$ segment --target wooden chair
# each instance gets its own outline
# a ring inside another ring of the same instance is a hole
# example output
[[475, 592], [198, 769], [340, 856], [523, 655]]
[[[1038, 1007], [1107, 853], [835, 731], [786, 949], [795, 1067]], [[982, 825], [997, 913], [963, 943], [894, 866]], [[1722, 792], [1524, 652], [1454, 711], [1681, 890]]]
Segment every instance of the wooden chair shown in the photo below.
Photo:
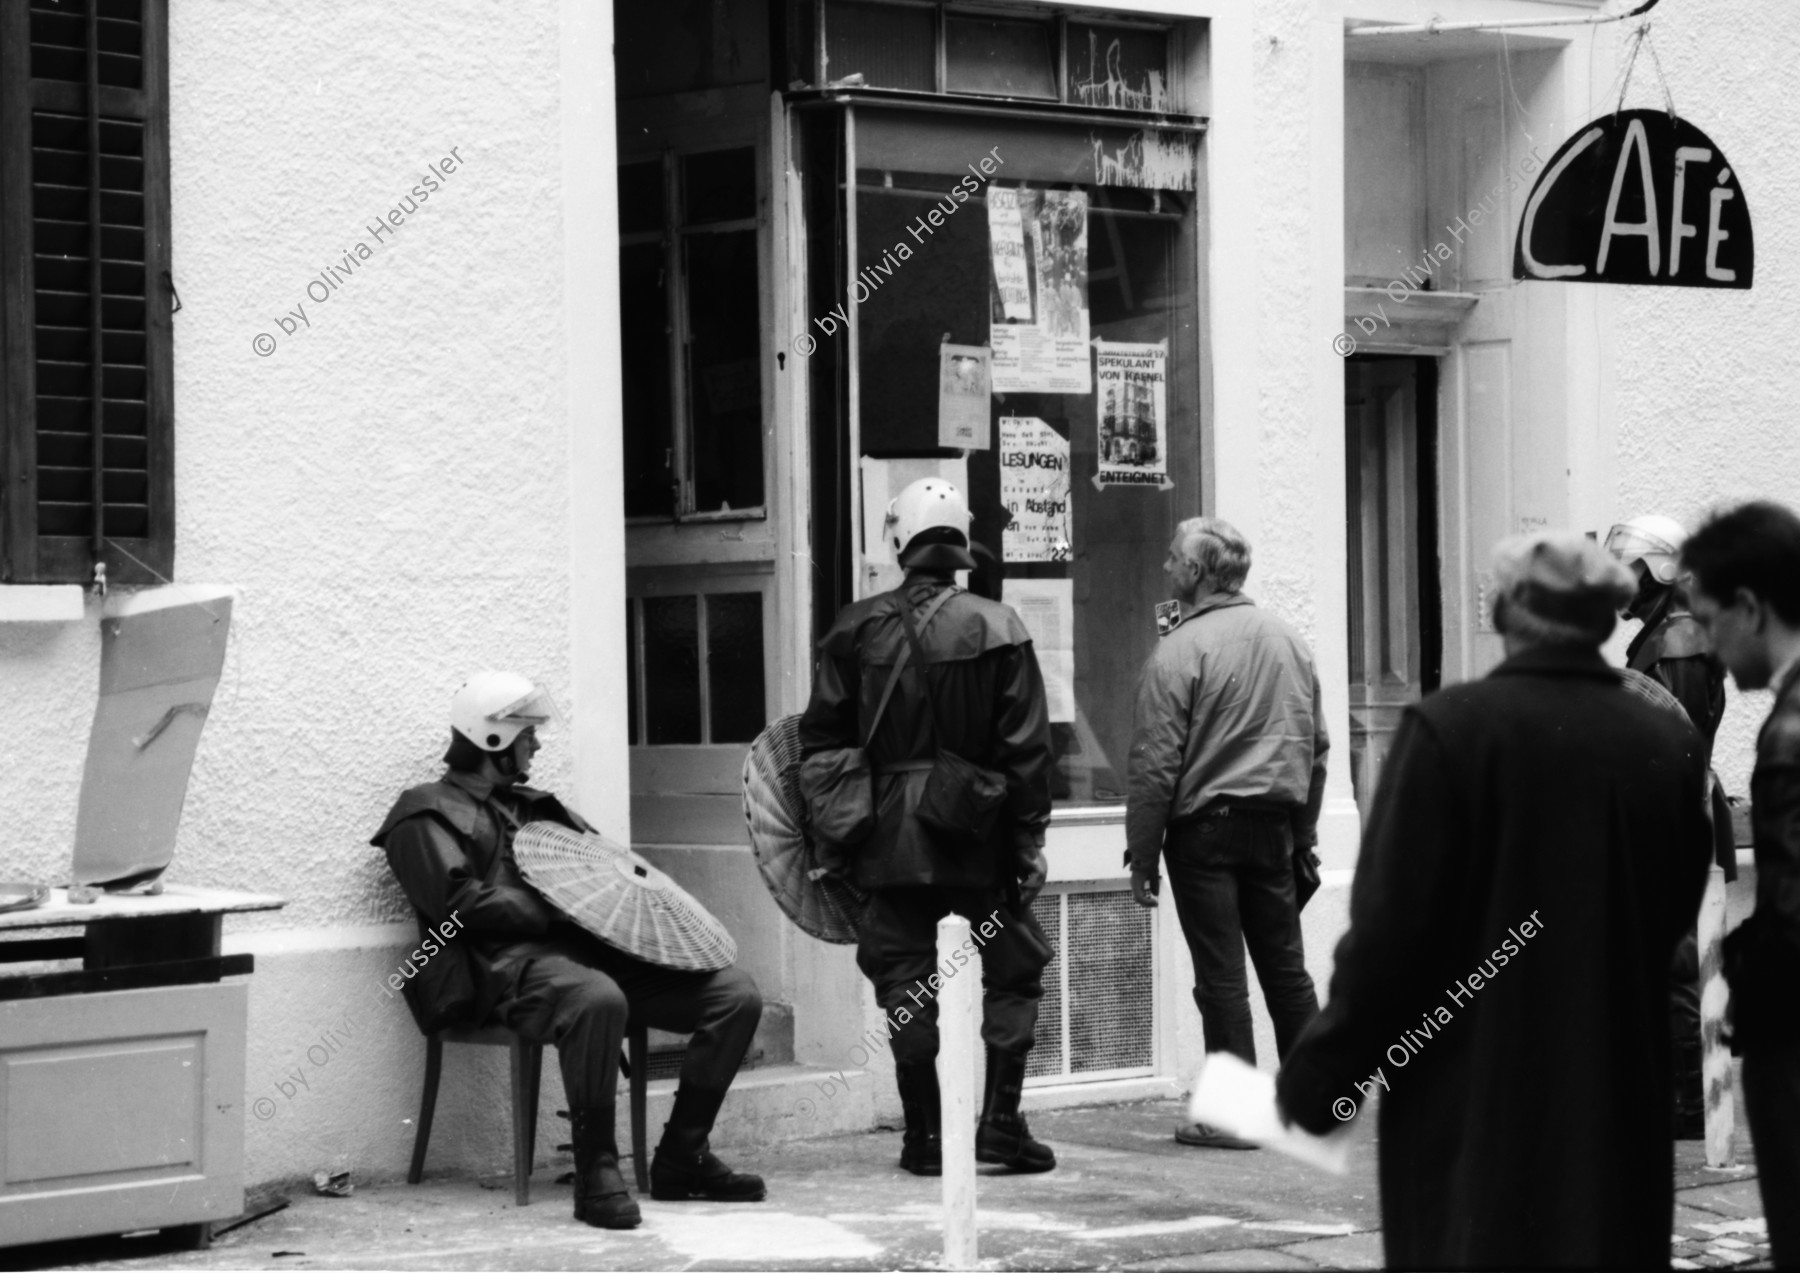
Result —
[[[509, 1047], [516, 1204], [529, 1205], [530, 1176], [533, 1164], [543, 1045], [533, 1044], [506, 1027], [497, 1025], [443, 1030], [427, 1036], [426, 1070], [420, 1112], [407, 1183], [416, 1184], [421, 1180], [432, 1127], [445, 1043]], [[631, 1025], [627, 1029], [628, 1054], [621, 1057], [621, 1065], [629, 1075], [629, 1096], [633, 1159], [638, 1192], [648, 1193], [647, 1103], [648, 1053], [645, 1026]]]

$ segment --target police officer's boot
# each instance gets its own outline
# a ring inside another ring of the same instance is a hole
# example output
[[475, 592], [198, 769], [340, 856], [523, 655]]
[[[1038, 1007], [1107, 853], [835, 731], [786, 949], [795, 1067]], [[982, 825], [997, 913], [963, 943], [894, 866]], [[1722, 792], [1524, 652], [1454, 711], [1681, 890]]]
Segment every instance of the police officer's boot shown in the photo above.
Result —
[[651, 1196], [658, 1201], [681, 1201], [698, 1198], [714, 1201], [762, 1201], [766, 1193], [764, 1181], [757, 1175], [732, 1171], [709, 1150], [708, 1137], [726, 1093], [701, 1089], [684, 1082], [678, 1089], [668, 1122], [651, 1164]]
[[905, 1119], [905, 1129], [899, 1165], [905, 1170], [919, 1176], [940, 1176], [942, 1168], [940, 1091], [934, 1061], [896, 1062], [896, 1079]]
[[642, 1221], [638, 1204], [631, 1196], [619, 1169], [614, 1130], [614, 1108], [608, 1104], [603, 1106], [573, 1107], [570, 1112], [575, 1169], [574, 1188], [574, 1217], [592, 1226], [613, 1229], [635, 1228]]
[[1043, 1172], [1054, 1168], [1056, 1160], [1052, 1150], [1032, 1137], [1020, 1107], [1026, 1067], [1026, 1054], [999, 1051], [990, 1046], [987, 1050], [986, 1086], [983, 1110], [977, 1132], [976, 1145], [976, 1162], [1001, 1164], [1020, 1172]]

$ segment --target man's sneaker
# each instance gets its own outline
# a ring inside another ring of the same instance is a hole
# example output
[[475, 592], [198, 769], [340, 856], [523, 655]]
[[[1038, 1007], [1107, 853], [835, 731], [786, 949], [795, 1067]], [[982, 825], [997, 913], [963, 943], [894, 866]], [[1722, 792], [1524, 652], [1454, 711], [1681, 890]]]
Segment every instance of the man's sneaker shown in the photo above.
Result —
[[1258, 1148], [1257, 1143], [1228, 1134], [1211, 1126], [1199, 1123], [1177, 1124], [1174, 1135], [1175, 1141], [1185, 1145], [1240, 1150], [1250, 1150]]

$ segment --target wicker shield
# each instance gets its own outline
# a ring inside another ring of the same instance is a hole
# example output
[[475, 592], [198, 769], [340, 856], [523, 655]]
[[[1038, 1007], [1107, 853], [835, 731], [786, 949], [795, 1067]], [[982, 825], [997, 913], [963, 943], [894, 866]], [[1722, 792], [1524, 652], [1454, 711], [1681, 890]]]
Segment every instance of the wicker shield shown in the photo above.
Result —
[[647, 962], [680, 970], [713, 971], [730, 966], [737, 956], [736, 943], [724, 926], [685, 890], [641, 856], [592, 832], [581, 833], [552, 822], [528, 822], [515, 836], [513, 854], [527, 881], [573, 920], [602, 941]]
[[808, 934], [828, 942], [853, 945], [857, 940], [857, 927], [868, 896], [840, 878], [824, 877], [816, 843], [808, 833], [804, 800], [798, 784], [800, 753], [797, 715], [789, 715], [768, 726], [751, 745], [743, 772], [744, 804], [753, 853], [768, 889], [784, 913]]

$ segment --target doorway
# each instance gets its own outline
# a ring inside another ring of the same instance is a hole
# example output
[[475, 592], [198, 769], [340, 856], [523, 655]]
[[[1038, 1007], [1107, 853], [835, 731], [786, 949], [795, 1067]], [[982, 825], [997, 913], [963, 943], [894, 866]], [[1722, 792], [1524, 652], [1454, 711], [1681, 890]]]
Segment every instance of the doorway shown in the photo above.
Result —
[[1346, 360], [1346, 443], [1351, 765], [1354, 794], [1365, 815], [1404, 708], [1439, 687], [1442, 667], [1442, 608], [1438, 543], [1437, 364], [1433, 357], [1357, 355]]

